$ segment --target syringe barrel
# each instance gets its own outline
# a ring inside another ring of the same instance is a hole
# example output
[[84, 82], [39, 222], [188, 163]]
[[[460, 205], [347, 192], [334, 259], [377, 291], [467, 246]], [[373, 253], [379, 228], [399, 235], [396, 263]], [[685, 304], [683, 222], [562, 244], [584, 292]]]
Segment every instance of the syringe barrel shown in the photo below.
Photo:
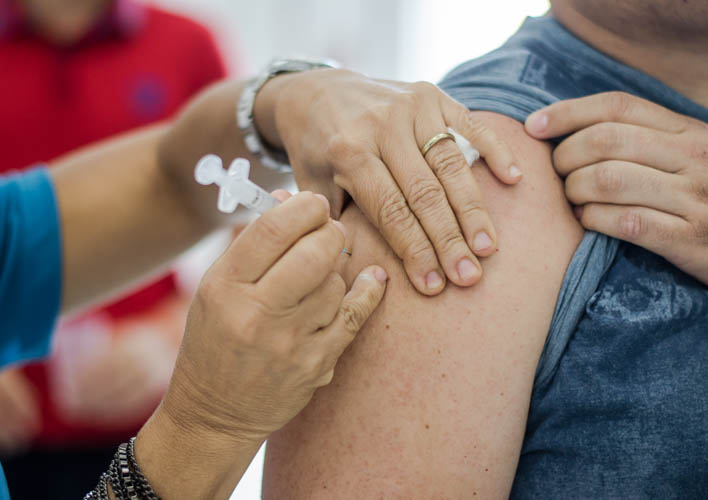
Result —
[[262, 214], [280, 204], [280, 201], [256, 184], [247, 179], [242, 185], [241, 196], [239, 201], [248, 208]]

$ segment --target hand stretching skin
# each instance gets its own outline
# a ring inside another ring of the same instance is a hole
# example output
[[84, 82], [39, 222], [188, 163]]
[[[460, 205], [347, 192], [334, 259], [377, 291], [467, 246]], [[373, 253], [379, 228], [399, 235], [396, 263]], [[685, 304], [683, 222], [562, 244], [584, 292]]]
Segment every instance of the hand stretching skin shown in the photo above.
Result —
[[[256, 100], [256, 125], [272, 146], [287, 149], [299, 188], [324, 193], [332, 203], [332, 215], [337, 218], [349, 194], [403, 262], [411, 281], [419, 292], [428, 295], [439, 294], [445, 287], [445, 276], [459, 286], [471, 286], [481, 279], [481, 267], [477, 258], [491, 255], [496, 250], [496, 234], [484, 204], [483, 196], [461, 152], [452, 140], [438, 142], [423, 158], [421, 150], [428, 140], [451, 127], [468, 139], [486, 159], [496, 177], [508, 185], [521, 180], [521, 173], [510, 150], [502, 140], [464, 107], [429, 82], [407, 83], [377, 80], [350, 71], [329, 69], [281, 76], [266, 84]], [[258, 112], [268, 106], [276, 110], [273, 114]]]
[[162, 498], [227, 498], [266, 437], [292, 419], [308, 402], [316, 389], [331, 382], [336, 361], [383, 297], [387, 275], [379, 266], [371, 266], [362, 271], [348, 294], [342, 277], [334, 271], [344, 244], [343, 225], [329, 219], [329, 204], [320, 194], [302, 193], [285, 201], [246, 228], [205, 275], [190, 310], [185, 335], [169, 389], [160, 407], [141, 431], [136, 442], [136, 457], [156, 492]]
[[613, 92], [556, 103], [529, 116], [526, 123], [527, 132], [536, 138], [545, 139], [572, 134], [557, 146], [553, 156], [554, 166], [561, 175], [566, 176], [566, 195], [571, 202], [582, 208], [578, 210], [582, 226], [638, 245], [662, 256], [687, 273], [708, 285], [708, 125], [692, 118], [677, 114], [651, 102], [623, 93]]

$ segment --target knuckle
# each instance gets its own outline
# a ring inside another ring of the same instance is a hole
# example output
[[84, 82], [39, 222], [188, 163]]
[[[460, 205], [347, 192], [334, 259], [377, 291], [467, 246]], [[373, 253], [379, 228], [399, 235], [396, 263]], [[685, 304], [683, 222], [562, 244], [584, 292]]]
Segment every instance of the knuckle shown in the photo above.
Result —
[[194, 296], [194, 306], [198, 307], [201, 311], [212, 309], [220, 304], [225, 293], [223, 285], [217, 275], [209, 271], [202, 280]]
[[404, 110], [408, 112], [416, 107], [419, 101], [420, 97], [413, 86], [410, 86], [405, 90], [400, 91], [395, 94], [393, 99], [390, 104], [385, 106], [386, 113], [381, 113], [380, 117], [383, 121], [387, 122], [396, 114]]
[[493, 129], [489, 127], [474, 115], [472, 111], [466, 110], [466, 123], [468, 124], [468, 128], [471, 134], [478, 140], [499, 144], [505, 144]]
[[428, 154], [430, 165], [440, 180], [453, 178], [460, 174], [463, 168], [466, 168], [466, 163], [459, 150], [451, 141], [445, 141], [444, 143], [436, 145]]
[[604, 124], [596, 125], [590, 128], [592, 135], [590, 139], [590, 145], [592, 149], [605, 156], [611, 156], [618, 148], [621, 143], [621, 138], [619, 129], [616, 124], [605, 123]]
[[423, 99], [427, 99], [436, 98], [441, 93], [438, 87], [432, 83], [427, 81], [418, 81], [411, 84], [410, 87], [413, 90], [416, 101], [420, 101]]
[[415, 82], [411, 84], [411, 88], [415, 91], [421, 94], [435, 94], [439, 93], [438, 87], [432, 83], [428, 81], [421, 80]]
[[207, 274], [201, 282], [195, 294], [194, 301], [195, 299], [195, 305], [197, 304], [202, 308], [213, 303], [213, 298], [217, 297], [217, 291], [214, 289], [216, 288], [210, 274]]
[[323, 222], [328, 219], [329, 216], [326, 205], [312, 192], [300, 192], [298, 195], [307, 209], [307, 212], [301, 211], [302, 216], [306, 213], [315, 220], [322, 220]]
[[312, 353], [302, 357], [299, 364], [302, 371], [309, 378], [314, 378], [318, 376], [322, 371], [323, 361], [320, 355], [316, 353]]
[[607, 106], [609, 117], [611, 121], [619, 121], [628, 114], [632, 106], [633, 96], [625, 92], [617, 91], [605, 93], [605, 97], [607, 100]]
[[255, 222], [258, 234], [264, 241], [271, 242], [278, 244], [285, 240], [285, 233], [278, 220], [273, 217], [264, 217], [266, 216], [258, 218]]
[[367, 319], [369, 314], [368, 309], [365, 305], [357, 301], [350, 301], [343, 304], [341, 308], [342, 320], [345, 332], [353, 337], [357, 334], [361, 327]]
[[[280, 335], [272, 341], [269, 346], [271, 355], [277, 360], [281, 361], [284, 364], [291, 364], [293, 359], [295, 358], [295, 353], [297, 346], [293, 336], [289, 335]], [[254, 342], [263, 342], [259, 335]]]
[[446, 227], [436, 240], [435, 243], [436, 248], [439, 254], [446, 254], [452, 251], [453, 248], [463, 245], [467, 245], [457, 226], [453, 227]]
[[249, 318], [262, 324], [275, 321], [286, 319], [294, 316], [297, 310], [297, 304], [291, 305], [282, 305], [274, 304], [269, 296], [263, 293], [254, 292], [244, 296], [242, 300], [250, 305], [249, 312]]
[[484, 123], [474, 116], [473, 112], [464, 107], [463, 113], [464, 118], [463, 122], [465, 127], [464, 134], [475, 139], [475, 142], [486, 143], [494, 143], [501, 142], [495, 132], [484, 124]]
[[403, 261], [415, 267], [424, 262], [430, 261], [432, 256], [434, 255], [432, 249], [428, 246], [427, 241], [422, 241], [413, 241], [403, 247], [400, 254]]
[[428, 210], [433, 207], [439, 205], [445, 198], [445, 194], [441, 185], [433, 178], [421, 178], [419, 177], [414, 179], [409, 183], [407, 191], [408, 195], [408, 201], [414, 212], [424, 210]]
[[396, 227], [403, 226], [403, 229], [410, 228], [413, 222], [411, 212], [407, 202], [403, 197], [397, 193], [393, 195], [386, 196], [378, 211], [378, 217], [379, 227], [385, 228], [390, 227]]
[[631, 241], [639, 241], [649, 239], [666, 246], [686, 241], [686, 233], [685, 228], [672, 224], [663, 224], [656, 221], [652, 221], [648, 218], [636, 211], [629, 211], [620, 218], [620, 234], [622, 238]]
[[458, 217], [462, 220], [468, 220], [474, 217], [481, 217], [485, 215], [486, 209], [482, 201], [471, 197], [468, 197], [458, 211]]
[[613, 194], [619, 192], [623, 189], [623, 180], [619, 171], [608, 164], [599, 164], [595, 170], [595, 184], [598, 192], [606, 194]]
[[325, 149], [325, 156], [331, 164], [337, 165], [354, 161], [360, 156], [361, 152], [357, 144], [346, 136], [339, 134], [335, 134], [327, 143]]
[[240, 327], [238, 331], [238, 338], [241, 343], [245, 345], [255, 345], [261, 338], [260, 334], [262, 326], [264, 323], [264, 318], [259, 307], [254, 307], [242, 314], [239, 318]]
[[648, 223], [644, 217], [639, 212], [632, 210], [630, 210], [620, 216], [618, 231], [621, 237], [629, 241], [634, 241], [638, 239], [648, 232]]

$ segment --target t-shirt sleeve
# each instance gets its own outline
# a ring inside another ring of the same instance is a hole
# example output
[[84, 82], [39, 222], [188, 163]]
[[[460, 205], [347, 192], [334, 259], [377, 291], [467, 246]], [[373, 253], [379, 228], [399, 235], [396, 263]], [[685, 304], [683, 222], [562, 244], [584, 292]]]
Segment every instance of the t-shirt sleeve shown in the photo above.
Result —
[[525, 121], [526, 117], [533, 112], [559, 100], [558, 96], [541, 88], [536, 81], [541, 73], [549, 70], [535, 55], [522, 50], [513, 51], [496, 51], [474, 60], [466, 62], [453, 70], [439, 83], [441, 89], [470, 109], [481, 111], [488, 111], [503, 114], [521, 122]]
[[0, 178], [0, 366], [45, 356], [49, 353], [51, 332], [60, 308], [61, 294], [61, 241], [57, 205], [52, 181], [46, 169], [41, 167], [22, 174]]
[[[446, 76], [439, 85], [443, 90], [470, 109], [493, 112], [505, 115], [523, 123], [529, 114], [564, 97], [567, 89], [561, 72], [556, 71], [543, 60], [526, 50], [515, 48], [496, 51], [480, 58], [463, 64]], [[587, 232], [575, 253], [565, 275], [545, 344], [537, 369], [533, 391], [543, 390], [548, 385], [557, 369], [563, 354], [589, 301], [618, 251], [618, 241], [603, 234]], [[564, 92], [547, 90], [548, 82], [554, 82], [554, 88], [566, 88]]]

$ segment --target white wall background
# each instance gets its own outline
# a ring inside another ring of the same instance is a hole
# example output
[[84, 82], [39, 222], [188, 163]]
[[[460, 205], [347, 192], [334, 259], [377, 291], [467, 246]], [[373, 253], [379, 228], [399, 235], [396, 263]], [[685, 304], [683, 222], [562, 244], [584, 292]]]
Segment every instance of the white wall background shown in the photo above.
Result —
[[[548, 8], [548, 0], [354, 0], [145, 0], [191, 16], [212, 28], [231, 68], [238, 68], [241, 75], [256, 72], [275, 56], [303, 54], [332, 57], [348, 67], [374, 76], [393, 79], [438, 81], [446, 72], [465, 60], [479, 56], [499, 46], [516, 30], [526, 16], [543, 14]], [[262, 449], [233, 495], [231, 500], [254, 500], [260, 498], [260, 483], [263, 455]]]
[[548, 0], [359, 0], [355, 1], [331, 0], [144, 0], [189, 15], [205, 23], [214, 30], [229, 61], [248, 73], [257, 71], [275, 56], [298, 54], [326, 56], [339, 60], [348, 67], [379, 77], [413, 80], [423, 79], [437, 81], [450, 69], [462, 61], [481, 55], [498, 46], [516, 30], [526, 16], [543, 14], [548, 9]]

